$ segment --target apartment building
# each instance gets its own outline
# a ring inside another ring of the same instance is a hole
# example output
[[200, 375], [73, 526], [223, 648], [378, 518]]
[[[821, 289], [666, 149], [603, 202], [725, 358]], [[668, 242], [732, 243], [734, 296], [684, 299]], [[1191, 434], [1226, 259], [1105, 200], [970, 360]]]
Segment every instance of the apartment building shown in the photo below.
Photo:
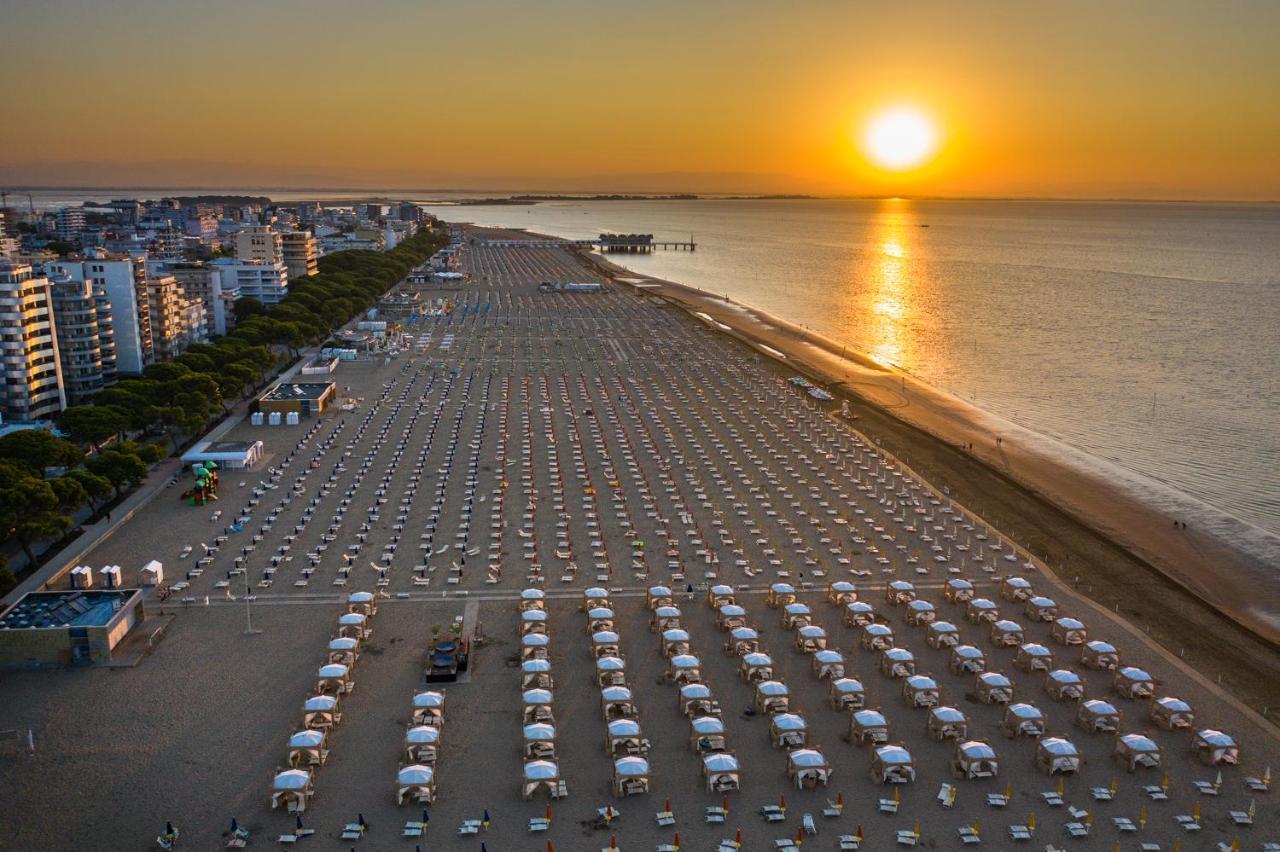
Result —
[[232, 258], [218, 258], [209, 262], [209, 266], [219, 269], [221, 274], [221, 285], [224, 291], [238, 290], [241, 297], [254, 297], [268, 305], [280, 302], [287, 295], [289, 274], [283, 262], [246, 261]]
[[69, 276], [54, 274], [50, 282], [58, 348], [67, 406], [86, 403], [100, 389], [115, 383], [117, 375], [113, 322], [110, 303], [104, 289], [90, 280], [74, 280]]
[[243, 261], [257, 261], [274, 264], [283, 261], [282, 235], [265, 225], [251, 225], [240, 229], [236, 235], [236, 257]]
[[29, 265], [19, 264], [7, 258], [0, 258], [0, 366], [5, 381], [0, 391], [0, 413], [7, 419], [21, 421], [53, 417], [66, 406], [49, 281], [43, 276], [36, 276]]
[[280, 234], [282, 242], [282, 258], [291, 279], [297, 279], [318, 274], [318, 244], [312, 233], [306, 230], [285, 231]]
[[138, 374], [155, 358], [149, 305], [145, 289], [145, 276], [141, 264], [126, 256], [113, 255], [101, 250], [88, 250], [78, 257], [48, 262], [44, 267], [48, 274], [81, 282], [88, 281], [102, 289], [110, 306], [117, 371], [122, 375]]

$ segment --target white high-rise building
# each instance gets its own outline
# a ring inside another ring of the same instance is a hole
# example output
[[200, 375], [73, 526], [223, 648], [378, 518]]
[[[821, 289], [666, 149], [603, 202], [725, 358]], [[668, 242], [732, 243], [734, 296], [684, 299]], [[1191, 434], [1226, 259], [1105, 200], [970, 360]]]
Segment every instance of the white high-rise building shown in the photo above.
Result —
[[287, 294], [289, 277], [287, 269], [283, 262], [269, 263], [261, 261], [246, 261], [230, 258], [216, 258], [208, 264], [220, 270], [222, 290], [238, 289], [240, 297], [253, 297], [268, 305], [275, 304], [283, 300]]
[[109, 301], [103, 288], [87, 280], [78, 281], [56, 273], [51, 280], [52, 301], [65, 395], [68, 406], [83, 404], [101, 389], [115, 383], [117, 376], [114, 337], [114, 327]]
[[280, 234], [282, 240], [283, 258], [290, 278], [295, 280], [318, 274], [318, 243], [310, 231], [285, 231]]
[[205, 317], [205, 336], [225, 336], [228, 331], [227, 313], [225, 309], [226, 301], [223, 297], [222, 278], [223, 268], [206, 264], [183, 263], [165, 266], [163, 273], [173, 275], [182, 286], [188, 298], [198, 298], [203, 302]]
[[31, 266], [0, 257], [0, 360], [4, 381], [0, 391], [0, 414], [11, 420], [30, 420], [53, 417], [66, 406], [50, 287], [48, 278], [34, 275]]
[[140, 374], [145, 366], [155, 360], [149, 307], [145, 291], [145, 277], [132, 258], [125, 256], [113, 256], [99, 250], [89, 250], [77, 259], [58, 260], [45, 264], [48, 274], [67, 277], [73, 281], [90, 281], [104, 291], [110, 306], [113, 324], [117, 371], [122, 375]]

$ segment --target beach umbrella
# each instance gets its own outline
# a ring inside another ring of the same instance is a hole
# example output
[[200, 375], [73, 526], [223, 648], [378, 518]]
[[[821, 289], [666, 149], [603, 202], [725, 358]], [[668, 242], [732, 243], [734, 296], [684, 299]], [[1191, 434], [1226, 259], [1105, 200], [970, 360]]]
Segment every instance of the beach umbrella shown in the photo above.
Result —
[[779, 808], [781, 812], [785, 815], [786, 809], [786, 804], [785, 795], [780, 795], [779, 804]]
[[482, 825], [485, 830], [489, 829], [490, 823], [490, 817], [489, 813], [486, 808], [483, 813], [482, 820]]
[[861, 842], [864, 837], [864, 833], [862, 824], [860, 822], [856, 824], [855, 837]]
[[552, 811], [550, 803], [547, 803], [545, 810], [545, 817], [548, 822], [550, 822], [552, 815]]
[[299, 814], [296, 818], [296, 829], [301, 830], [304, 826]]
[[735, 833], [735, 845], [740, 848], [741, 846], [741, 839], [742, 837], [740, 828], [738, 828]]
[[1027, 825], [1030, 831], [1034, 832], [1035, 828], [1035, 817], [1034, 813], [1029, 815]]
[[361, 828], [363, 830], [367, 828], [367, 824], [362, 812], [358, 814], [358, 819], [357, 821]]
[[673, 839], [673, 845], [675, 848], [675, 852], [679, 852], [680, 848], [680, 836], [678, 832], [676, 832]]
[[1138, 818], [1138, 822], [1140, 827], [1145, 828], [1147, 820], [1147, 811], [1144, 805], [1140, 810]]
[[421, 821], [425, 829], [429, 824], [429, 818], [428, 809], [424, 807], [422, 812], [422, 816]]
[[231, 823], [229, 830], [231, 834], [237, 833], [239, 829], [238, 823], [236, 817], [232, 816]]

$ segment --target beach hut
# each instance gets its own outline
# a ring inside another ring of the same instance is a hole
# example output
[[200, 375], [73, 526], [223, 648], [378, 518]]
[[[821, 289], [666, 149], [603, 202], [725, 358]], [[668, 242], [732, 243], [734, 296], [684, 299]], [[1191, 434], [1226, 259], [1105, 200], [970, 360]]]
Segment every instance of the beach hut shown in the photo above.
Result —
[[1017, 603], [1025, 601], [1034, 596], [1031, 583], [1022, 577], [1012, 576], [1004, 579], [1001, 584], [1000, 595], [1005, 599]]
[[680, 687], [678, 701], [680, 712], [685, 716], [691, 718], [706, 715], [720, 716], [721, 712], [718, 702], [714, 698], [709, 687], [703, 683], [692, 683]]
[[675, 656], [689, 653], [691, 646], [688, 632], [683, 629], [675, 628], [662, 632], [661, 637], [661, 652], [664, 657], [669, 659]]
[[696, 656], [689, 654], [680, 654], [672, 657], [669, 661], [667, 672], [667, 681], [678, 685], [698, 682], [702, 680], [700, 659]]
[[864, 708], [851, 713], [849, 738], [851, 742], [857, 745], [880, 745], [888, 742], [889, 736], [889, 723], [887, 718], [880, 710]]
[[767, 680], [756, 684], [754, 694], [755, 707], [760, 711], [769, 714], [789, 712], [790, 696], [789, 688], [779, 680]]
[[591, 635], [592, 654], [597, 658], [608, 656], [621, 657], [619, 634], [611, 630], [602, 630]]
[[349, 612], [340, 616], [338, 623], [337, 636], [354, 638], [362, 640], [367, 639], [371, 636], [371, 630], [367, 625], [367, 616], [358, 612]]
[[1091, 699], [1081, 703], [1076, 715], [1075, 722], [1077, 726], [1089, 733], [1114, 733], [1118, 732], [1121, 719], [1121, 713], [1115, 706], [1106, 701], [1098, 699]]
[[932, 707], [938, 704], [940, 700], [940, 688], [938, 682], [932, 677], [928, 675], [916, 674], [904, 679], [901, 693], [905, 702], [910, 706], [916, 708], [925, 708]]
[[405, 746], [406, 760], [411, 763], [419, 763], [434, 765], [438, 756], [438, 752], [442, 728], [425, 725], [411, 726], [406, 732], [405, 739]]
[[540, 589], [532, 588], [525, 588], [520, 595], [520, 608], [521, 612], [533, 609], [541, 610], [545, 609], [545, 592]]
[[1081, 662], [1088, 668], [1096, 670], [1114, 670], [1120, 666], [1120, 655], [1115, 645], [1099, 640], [1092, 640], [1085, 643], [1081, 653]]
[[903, 648], [887, 648], [881, 653], [880, 662], [880, 670], [884, 675], [896, 678], [906, 678], [916, 673], [916, 663], [912, 652]]
[[1014, 697], [1014, 687], [1011, 680], [1003, 674], [998, 672], [985, 671], [976, 675], [975, 682], [975, 693], [978, 700], [987, 704], [1010, 704]]
[[959, 578], [953, 578], [948, 580], [944, 587], [944, 599], [948, 602], [955, 604], [965, 603], [973, 599], [975, 592], [974, 586], [970, 581]]
[[696, 752], [701, 754], [722, 751], [727, 748], [727, 740], [723, 721], [715, 716], [699, 716], [690, 720], [690, 746]]
[[725, 653], [731, 656], [741, 656], [758, 651], [760, 646], [758, 632], [751, 627], [739, 627], [732, 630], [726, 640], [724, 647]]
[[1193, 739], [1192, 750], [1203, 764], [1211, 766], [1232, 765], [1237, 765], [1239, 760], [1239, 747], [1233, 737], [1219, 730], [1213, 729], [1203, 729], [1196, 732]]
[[1148, 673], [1141, 669], [1134, 667], [1121, 667], [1115, 671], [1113, 678], [1113, 690], [1122, 697], [1130, 699], [1145, 699], [1154, 697], [1156, 685], [1154, 678]]
[[1051, 670], [1053, 666], [1053, 655], [1049, 648], [1041, 644], [1035, 643], [1025, 643], [1019, 646], [1014, 658], [1014, 665], [1022, 670], [1030, 672]]
[[876, 614], [873, 606], [863, 601], [856, 601], [845, 605], [842, 616], [842, 620], [845, 625], [852, 628], [861, 628], [876, 621]]
[[528, 801], [541, 790], [546, 790], [551, 798], [559, 798], [562, 792], [562, 784], [558, 763], [550, 760], [535, 760], [525, 762], [522, 773], [521, 795], [524, 800]]
[[[412, 724], [439, 727], [444, 725], [444, 714], [446, 698], [444, 693], [432, 690], [425, 690], [415, 694], [412, 701]], [[547, 694], [549, 703], [550, 690], [527, 690], [523, 693], [527, 695], [534, 692], [542, 692]]]
[[328, 753], [326, 733], [324, 729], [303, 729], [293, 734], [289, 740], [287, 761], [287, 765], [292, 768], [323, 765], [327, 759]]
[[960, 643], [960, 636], [957, 626], [952, 622], [940, 620], [935, 620], [928, 625], [926, 639], [928, 645], [936, 649], [954, 647]]
[[773, 660], [768, 654], [760, 652], [754, 652], [744, 655], [741, 659], [739, 665], [739, 673], [744, 681], [753, 684], [773, 678]]
[[993, 623], [1000, 619], [998, 606], [988, 598], [972, 598], [966, 604], [965, 615], [967, 620], [974, 624]]
[[531, 723], [523, 726], [522, 736], [523, 740], [522, 750], [524, 761], [539, 760], [555, 760], [556, 727], [548, 723]]
[[1044, 772], [1049, 775], [1060, 774], [1073, 774], [1079, 771], [1083, 761], [1076, 747], [1070, 740], [1059, 737], [1043, 737], [1037, 742], [1036, 755], [1036, 764]]
[[619, 685], [607, 687], [601, 690], [601, 701], [602, 715], [606, 723], [613, 720], [626, 718], [635, 719], [638, 715], [631, 688]]
[[528, 634], [521, 637], [521, 660], [542, 659], [549, 659], [549, 647], [550, 637], [544, 634]]
[[741, 773], [740, 765], [737, 757], [728, 751], [703, 755], [703, 774], [707, 792], [714, 793], [722, 793], [740, 789]]
[[639, 723], [635, 719], [625, 718], [612, 720], [607, 726], [605, 742], [607, 753], [612, 756], [637, 755], [647, 754], [651, 743], [643, 737]]
[[859, 680], [847, 677], [841, 677], [832, 681], [829, 690], [829, 700], [833, 709], [840, 711], [861, 709], [865, 704], [865, 689]]
[[887, 585], [885, 591], [885, 602], [893, 606], [906, 604], [916, 599], [916, 590], [912, 583], [902, 580], [894, 580]]
[[396, 805], [402, 805], [408, 802], [419, 804], [427, 804], [434, 801], [436, 793], [433, 767], [423, 764], [409, 764], [398, 769], [396, 787]]
[[957, 741], [950, 765], [951, 777], [964, 780], [997, 777], [999, 769], [999, 762], [996, 752], [987, 742], [978, 740]]
[[337, 663], [331, 663], [323, 666], [318, 670], [316, 692], [322, 695], [345, 695], [353, 691], [355, 685], [350, 676], [349, 666]]
[[285, 807], [289, 813], [303, 813], [314, 793], [313, 777], [310, 769], [289, 769], [275, 773], [273, 779], [271, 804], [272, 808]]
[[338, 703], [338, 696], [323, 694], [308, 697], [304, 704], [303, 726], [309, 728], [329, 728], [341, 722], [341, 713], [337, 711]]
[[793, 602], [782, 607], [781, 624], [783, 628], [792, 630], [812, 624], [812, 614], [809, 606], [800, 602]]
[[650, 619], [650, 626], [653, 631], [659, 633], [669, 629], [681, 628], [682, 611], [676, 606], [661, 606], [651, 612]]
[[952, 648], [948, 664], [948, 668], [953, 674], [978, 673], [985, 671], [986, 667], [985, 657], [982, 651], [973, 645], [958, 645]]
[[521, 614], [521, 635], [536, 634], [546, 634], [549, 632], [547, 623], [548, 615], [545, 610], [527, 610]]
[[811, 659], [811, 668], [816, 678], [820, 680], [832, 680], [844, 677], [845, 667], [844, 657], [839, 651], [827, 649], [815, 652]]
[[806, 653], [813, 653], [825, 649], [827, 645], [827, 635], [824, 629], [816, 625], [807, 625], [796, 630], [794, 642], [797, 650]]
[[529, 659], [521, 663], [522, 678], [521, 683], [522, 690], [535, 688], [554, 689], [554, 682], [551, 672], [551, 663], [549, 659]]
[[651, 611], [664, 606], [672, 606], [674, 602], [674, 597], [671, 588], [663, 585], [656, 585], [648, 588], [646, 595], [646, 607]]
[[723, 631], [728, 632], [739, 627], [747, 626], [746, 610], [737, 604], [725, 604], [718, 609], [716, 622], [717, 627]]
[[626, 756], [618, 758], [614, 761], [613, 778], [613, 793], [620, 797], [649, 792], [649, 764], [646, 759], [636, 756]]
[[376, 615], [377, 611], [377, 606], [374, 594], [366, 591], [357, 591], [349, 594], [348, 598], [347, 607], [348, 612], [359, 613], [369, 617]]
[[766, 596], [766, 604], [773, 609], [781, 608], [796, 601], [796, 592], [794, 587], [787, 583], [779, 582], [771, 584]]
[[1014, 739], [1020, 736], [1035, 738], [1043, 736], [1046, 730], [1046, 717], [1041, 709], [1032, 704], [1026, 703], [1014, 703], [1007, 706], [1000, 724], [1000, 730], [1007, 738]]
[[1046, 673], [1044, 683], [1045, 690], [1053, 699], [1061, 701], [1083, 700], [1087, 686], [1079, 674], [1067, 669], [1055, 669]]
[[862, 628], [860, 641], [863, 649], [873, 651], [882, 651], [893, 647], [895, 639], [892, 628], [885, 624], [869, 623]]
[[819, 786], [826, 786], [831, 776], [832, 770], [829, 762], [819, 750], [810, 748], [799, 748], [789, 752], [787, 757], [788, 775], [796, 789], [814, 789]]
[[359, 655], [359, 640], [351, 637], [339, 637], [331, 640], [328, 647], [328, 662], [347, 666], [349, 669], [353, 667]]
[[591, 587], [584, 590], [580, 606], [580, 611], [587, 612], [596, 607], [612, 608], [608, 591], [601, 587]]
[[833, 581], [828, 584], [827, 593], [827, 598], [828, 602], [836, 606], [842, 607], [857, 600], [857, 594], [855, 585], [847, 581]]
[[1052, 623], [1057, 617], [1057, 605], [1055, 601], [1047, 597], [1041, 596], [1033, 596], [1024, 601], [1024, 613], [1031, 621], [1036, 622]]
[[990, 636], [991, 642], [997, 647], [1016, 647], [1026, 641], [1023, 627], [1016, 622], [1006, 619], [1001, 619], [991, 624]]
[[722, 584], [717, 584], [712, 586], [708, 589], [707, 598], [708, 605], [711, 609], [718, 612], [723, 605], [735, 603], [734, 591], [731, 586]]
[[625, 685], [626, 680], [625, 673], [625, 662], [622, 658], [613, 656], [606, 656], [595, 659], [597, 685], [601, 688]]
[[1113, 752], [1115, 758], [1125, 767], [1128, 772], [1133, 772], [1139, 768], [1159, 768], [1162, 764], [1162, 755], [1160, 746], [1151, 738], [1141, 734], [1131, 733], [1117, 737]]
[[935, 706], [930, 709], [926, 724], [926, 732], [932, 739], [941, 742], [947, 739], [961, 740], [967, 736], [968, 728], [968, 722], [963, 712], [952, 706]]
[[871, 775], [873, 782], [881, 784], [903, 784], [915, 781], [915, 769], [911, 753], [901, 745], [883, 745], [873, 750], [871, 761]]
[[933, 604], [927, 600], [917, 599], [906, 604], [906, 620], [908, 624], [915, 626], [930, 624], [937, 619], [937, 613]]
[[802, 747], [807, 739], [807, 723], [801, 715], [792, 713], [777, 713], [770, 718], [770, 735], [773, 746], [777, 748], [795, 748]]
[[1088, 631], [1083, 622], [1075, 618], [1063, 616], [1056, 619], [1051, 629], [1051, 635], [1054, 640], [1063, 646], [1083, 645], [1087, 641]]
[[1180, 730], [1189, 730], [1194, 726], [1195, 715], [1190, 704], [1178, 698], [1165, 696], [1154, 701], [1150, 713], [1151, 720], [1160, 728], [1171, 731]]
[[615, 629], [615, 615], [612, 609], [605, 607], [594, 607], [587, 612], [587, 635], [602, 631], [610, 631]]
[[551, 690], [543, 689], [531, 689], [522, 691], [522, 718], [524, 724], [542, 723], [555, 724], [554, 713], [552, 708], [553, 694]]

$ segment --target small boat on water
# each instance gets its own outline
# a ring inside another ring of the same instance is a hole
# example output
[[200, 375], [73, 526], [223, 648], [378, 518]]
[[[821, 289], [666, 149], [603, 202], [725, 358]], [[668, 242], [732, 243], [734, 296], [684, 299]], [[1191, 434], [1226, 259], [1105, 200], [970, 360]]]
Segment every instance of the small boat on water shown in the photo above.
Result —
[[808, 380], [801, 376], [795, 376], [788, 381], [794, 386], [802, 388], [807, 388], [811, 386]]
[[813, 398], [822, 401], [830, 401], [834, 398], [832, 394], [823, 389], [815, 387], [809, 387], [807, 391], [808, 395]]

